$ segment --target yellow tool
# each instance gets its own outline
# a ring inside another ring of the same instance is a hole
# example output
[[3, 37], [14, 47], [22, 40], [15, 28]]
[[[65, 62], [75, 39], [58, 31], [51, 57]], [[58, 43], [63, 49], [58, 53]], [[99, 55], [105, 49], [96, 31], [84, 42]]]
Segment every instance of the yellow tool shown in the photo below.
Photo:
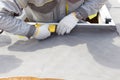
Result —
[[[51, 33], [57, 32], [56, 31], [56, 26], [58, 25], [53, 24], [49, 24], [49, 28], [48, 28]], [[36, 28], [41, 26], [43, 24], [37, 23], [35, 25]]]
[[[55, 33], [56, 31], [56, 26], [58, 25], [54, 24], [49, 24], [49, 28], [48, 29], [51, 33]], [[36, 28], [41, 26], [42, 25], [44, 24], [36, 23], [35, 26]], [[27, 38], [24, 36], [19, 36], [20, 39]]]
[[88, 17], [90, 20], [96, 17], [97, 16], [97, 12], [96, 14], [91, 15]]

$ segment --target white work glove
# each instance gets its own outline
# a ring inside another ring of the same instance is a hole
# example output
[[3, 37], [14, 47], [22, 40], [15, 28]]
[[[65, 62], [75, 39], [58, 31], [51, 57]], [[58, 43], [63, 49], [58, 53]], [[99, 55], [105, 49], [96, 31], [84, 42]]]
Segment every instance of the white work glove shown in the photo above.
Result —
[[64, 35], [66, 32], [67, 34], [71, 32], [72, 29], [76, 26], [79, 21], [79, 19], [77, 19], [75, 13], [72, 13], [62, 19], [58, 25], [57, 27], [57, 31], [55, 31], [59, 34], [57, 35]]
[[49, 25], [48, 24], [44, 24], [46, 25], [43, 25], [39, 27], [37, 27], [35, 32], [33, 36], [34, 38], [40, 40], [45, 39], [51, 35], [51, 34], [48, 29]]

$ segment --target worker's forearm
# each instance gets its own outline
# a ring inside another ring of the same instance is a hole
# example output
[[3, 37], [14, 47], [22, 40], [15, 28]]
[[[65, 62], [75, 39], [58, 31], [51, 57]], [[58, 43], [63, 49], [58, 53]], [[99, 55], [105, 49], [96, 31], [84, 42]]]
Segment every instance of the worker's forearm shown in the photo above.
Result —
[[[20, 16], [22, 13], [23, 8], [22, 5], [24, 4], [20, 4], [20, 3], [25, 2], [25, 4], [24, 5], [27, 6], [27, 2], [26, 1], [28, 0], [18, 0], [20, 1], [16, 0], [0, 0], [0, 29], [4, 29], [3, 30], [14, 34], [21, 35], [29, 37], [32, 36], [35, 30], [35, 27], [32, 26], [28, 24], [21, 20], [15, 18], [15, 16]], [[18, 15], [15, 15], [16, 14]]]
[[[30, 25], [24, 22], [24, 21], [15, 18], [15, 17], [12, 17], [12, 16], [0, 16], [0, 29], [2, 29], [8, 32], [13, 33], [13, 34], [17, 34], [17, 35], [23, 35], [23, 36], [27, 36], [30, 33], [30, 31], [32, 31], [31, 35], [32, 35], [35, 29], [34, 29], [35, 28]], [[32, 28], [33, 28], [33, 29]]]
[[76, 10], [77, 11], [84, 17], [82, 18], [87, 18], [89, 16], [98, 12], [100, 8], [104, 5], [107, 0], [85, 0], [85, 3]]

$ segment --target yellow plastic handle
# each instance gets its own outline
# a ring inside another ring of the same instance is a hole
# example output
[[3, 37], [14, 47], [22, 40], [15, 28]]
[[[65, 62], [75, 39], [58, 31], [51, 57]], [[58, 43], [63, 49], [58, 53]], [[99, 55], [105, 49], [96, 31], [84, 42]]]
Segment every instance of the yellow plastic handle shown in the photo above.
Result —
[[[56, 25], [54, 24], [49, 24], [49, 26], [48, 30], [52, 33], [56, 32]], [[35, 26], [37, 28], [41, 26], [41, 24], [40, 23], [36, 23]]]
[[89, 19], [92, 19], [96, 17], [97, 16], [97, 12], [96, 14], [91, 15], [90, 14]]
[[54, 24], [50, 24], [49, 27], [49, 31], [52, 33], [56, 32], [56, 25]]

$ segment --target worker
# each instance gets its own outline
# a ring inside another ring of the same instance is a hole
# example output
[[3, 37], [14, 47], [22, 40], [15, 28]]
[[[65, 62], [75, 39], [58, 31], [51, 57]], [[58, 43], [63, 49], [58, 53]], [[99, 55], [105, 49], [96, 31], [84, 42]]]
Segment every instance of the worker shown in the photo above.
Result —
[[[12, 33], [16, 35], [20, 35], [30, 37], [28, 38], [32, 37], [36, 39], [44, 39], [48, 38], [51, 34], [49, 30], [48, 31], [49, 24], [47, 24], [48, 23], [57, 22], [58, 24], [56, 31], [56, 32], [58, 35], [62, 35], [70, 33], [71, 31], [77, 24], [80, 20], [84, 20], [89, 16], [98, 12], [100, 8], [104, 5], [107, 0], [0, 0], [0, 29], [1, 29], [10, 33]], [[28, 20], [34, 22], [38, 22], [47, 23], [45, 24], [39, 26], [41, 27], [36, 27], [33, 25], [28, 24], [22, 20], [16, 18], [16, 17], [21, 15], [24, 9], [25, 12]]]

